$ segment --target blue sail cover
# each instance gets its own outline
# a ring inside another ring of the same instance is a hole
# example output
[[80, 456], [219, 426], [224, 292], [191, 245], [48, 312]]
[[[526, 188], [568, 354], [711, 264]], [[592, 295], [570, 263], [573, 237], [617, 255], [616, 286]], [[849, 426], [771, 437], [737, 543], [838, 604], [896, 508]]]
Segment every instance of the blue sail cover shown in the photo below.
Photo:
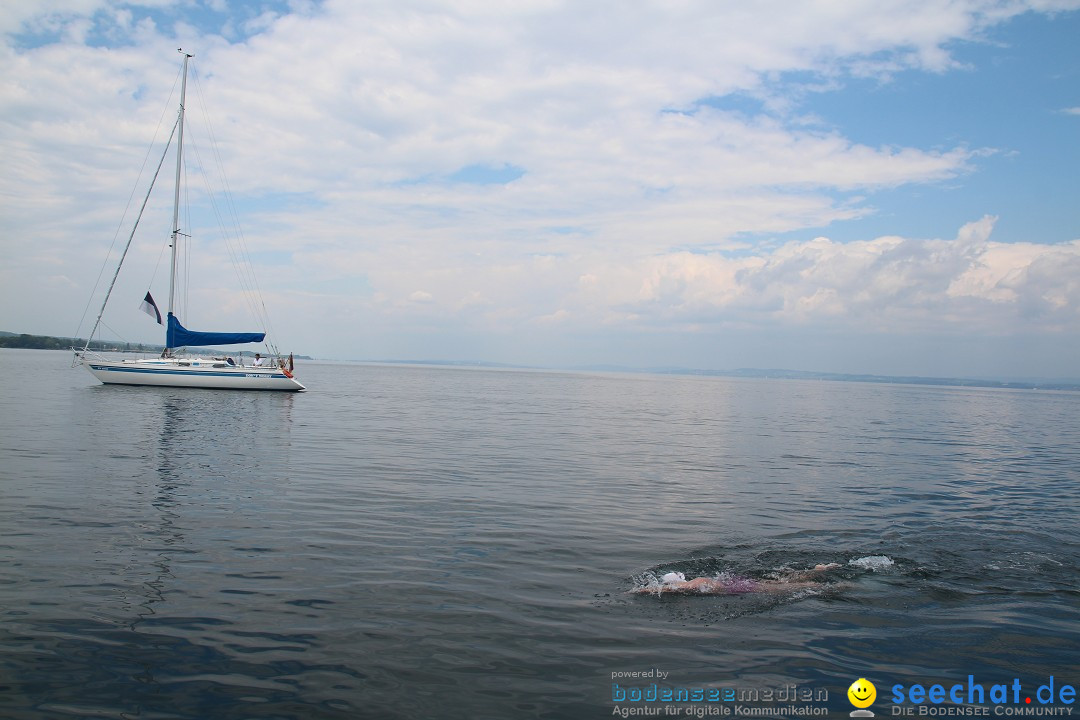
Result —
[[169, 312], [168, 320], [166, 346], [170, 348], [175, 348], [187, 346], [205, 346], [263, 342], [266, 333], [236, 333], [214, 332], [200, 332], [188, 330], [182, 326], [173, 314]]

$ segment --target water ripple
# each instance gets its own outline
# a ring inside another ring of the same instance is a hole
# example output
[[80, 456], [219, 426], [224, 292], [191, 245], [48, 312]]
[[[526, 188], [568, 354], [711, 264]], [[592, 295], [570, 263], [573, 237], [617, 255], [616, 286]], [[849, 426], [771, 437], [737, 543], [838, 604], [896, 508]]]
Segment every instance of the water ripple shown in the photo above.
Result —
[[[1071, 668], [1079, 634], [1080, 539], [1074, 519], [1080, 504], [1080, 395], [850, 384], [307, 364], [303, 376], [311, 391], [298, 397], [104, 387], [73, 371], [12, 388], [0, 403], [0, 632], [0, 715], [21, 720], [54, 717], [225, 718], [487, 717], [593, 717], [609, 714], [612, 671], [664, 667], [681, 684], [796, 682], [830, 688], [831, 710], [847, 712], [842, 690], [860, 675], [923, 681], [959, 673], [1039, 679]], [[767, 577], [820, 562], [841, 563], [823, 587], [770, 596], [640, 597], [626, 594], [638, 576], [663, 569]], [[26, 374], [63, 354], [3, 352], [5, 366]]]

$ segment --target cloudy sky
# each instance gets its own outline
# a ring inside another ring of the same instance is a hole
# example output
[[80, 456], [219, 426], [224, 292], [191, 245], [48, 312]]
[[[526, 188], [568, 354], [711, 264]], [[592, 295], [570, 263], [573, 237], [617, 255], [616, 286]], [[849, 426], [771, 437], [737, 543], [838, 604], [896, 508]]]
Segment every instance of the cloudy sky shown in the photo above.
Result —
[[[280, 349], [324, 358], [476, 360], [554, 366], [607, 364], [725, 369], [747, 367], [947, 376], [1078, 377], [1080, 366], [1080, 0], [820, 0], [741, 2], [718, 0], [331, 0], [312, 2], [37, 0], [0, 6], [0, 243], [0, 330], [59, 335], [88, 332], [113, 265], [98, 279], [111, 244], [121, 245], [161, 152], [175, 114], [181, 48], [194, 54], [188, 100], [190, 208], [180, 224], [192, 238], [181, 318], [200, 330], [254, 330], [229, 253], [250, 255]], [[104, 338], [161, 342], [161, 332], [137, 306], [148, 288], [165, 308], [172, 172], [167, 162], [106, 313]], [[226, 185], [243, 235], [222, 238], [201, 188]], [[193, 170], [218, 156], [228, 181], [203, 180]]]

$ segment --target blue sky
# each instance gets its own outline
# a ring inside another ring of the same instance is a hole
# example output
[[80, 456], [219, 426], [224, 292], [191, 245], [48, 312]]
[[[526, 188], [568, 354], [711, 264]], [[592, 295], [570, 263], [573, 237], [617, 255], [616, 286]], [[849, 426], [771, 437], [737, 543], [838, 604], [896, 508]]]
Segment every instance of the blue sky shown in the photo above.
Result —
[[999, 217], [994, 238], [1004, 242], [1034, 240], [1061, 242], [1076, 239], [1078, 214], [1062, 194], [1062, 180], [1074, 176], [1080, 161], [1076, 116], [1063, 111], [1077, 98], [1080, 81], [1080, 54], [1075, 49], [1075, 39], [1080, 37], [1080, 12], [1053, 16], [1027, 14], [989, 32], [983, 42], [962, 42], [949, 49], [962, 68], [942, 75], [909, 71], [885, 84], [875, 79], [847, 83], [844, 91], [810, 96], [807, 108], [857, 143], [926, 146], [956, 145], [992, 149], [993, 153], [978, 160], [974, 171], [962, 184], [948, 183], [939, 188], [913, 187], [874, 199], [879, 212], [871, 223], [852, 223], [843, 229], [847, 237], [886, 232], [902, 217], [915, 232], [931, 238], [936, 224], [951, 217], [954, 225], [1008, 205], [1010, 212]]
[[[478, 360], [527, 364], [785, 368], [889, 374], [1080, 377], [1080, 213], [1076, 208], [1080, 151], [1080, 0], [832, 3], [572, 2], [529, 0], [504, 5], [455, 2], [283, 2], [44, 0], [1, 9], [0, 148], [6, 160], [0, 183], [3, 252], [0, 330], [63, 335], [86, 331], [84, 310], [113, 235], [128, 233], [122, 214], [160, 120], [174, 112], [179, 46], [195, 54], [189, 136], [204, 158], [219, 152], [280, 347], [325, 358]], [[211, 330], [248, 329], [247, 300], [209, 223], [205, 200], [192, 192], [193, 249], [183, 319], [188, 327]], [[147, 289], [165, 294], [160, 263], [171, 201], [166, 190], [153, 200], [119, 285], [108, 315], [110, 336], [135, 342], [158, 339], [137, 304]]]

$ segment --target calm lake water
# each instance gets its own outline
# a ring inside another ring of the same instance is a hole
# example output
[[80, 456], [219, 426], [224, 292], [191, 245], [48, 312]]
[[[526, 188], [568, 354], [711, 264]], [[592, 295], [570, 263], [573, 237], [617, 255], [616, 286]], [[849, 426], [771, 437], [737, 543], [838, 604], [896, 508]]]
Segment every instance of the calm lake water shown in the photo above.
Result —
[[[775, 690], [773, 697], [740, 704], [786, 718], [780, 688], [817, 693], [798, 707], [848, 715], [848, 685], [863, 677], [877, 685], [876, 716], [891, 715], [893, 686], [970, 684], [1022, 686], [1018, 708], [1053, 676], [1054, 692], [1080, 684], [1080, 393], [715, 378], [638, 376], [305, 363], [296, 372], [311, 391], [299, 395], [103, 386], [61, 352], [0, 350], [0, 368], [8, 380], [0, 404], [0, 718], [603, 718], [628, 707], [688, 717], [735, 708], [733, 702], [648, 702], [649, 689]], [[627, 594], [642, 577], [678, 569], [689, 576], [725, 572], [760, 578], [820, 562], [841, 563], [816, 587], [781, 593], [696, 597]]]

